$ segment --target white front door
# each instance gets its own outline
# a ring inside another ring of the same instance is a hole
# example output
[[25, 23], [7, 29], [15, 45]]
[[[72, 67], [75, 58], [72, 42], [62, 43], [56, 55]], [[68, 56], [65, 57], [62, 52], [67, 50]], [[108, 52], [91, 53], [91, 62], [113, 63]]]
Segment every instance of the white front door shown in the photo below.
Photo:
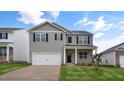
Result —
[[120, 67], [124, 67], [124, 56], [120, 56], [119, 60], [120, 58]]
[[39, 52], [37, 53], [32, 53], [32, 64], [35, 65], [60, 65], [61, 63], [61, 53], [57, 53], [53, 52], [54, 53], [50, 52]]

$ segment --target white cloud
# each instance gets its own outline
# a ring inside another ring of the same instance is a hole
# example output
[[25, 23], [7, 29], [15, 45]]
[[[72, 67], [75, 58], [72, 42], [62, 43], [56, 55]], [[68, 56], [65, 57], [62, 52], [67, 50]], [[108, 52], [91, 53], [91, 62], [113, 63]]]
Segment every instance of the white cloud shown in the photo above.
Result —
[[103, 33], [96, 33], [94, 36], [94, 38], [100, 38], [105, 34]]
[[86, 17], [78, 21], [73, 25], [76, 25], [83, 24], [88, 22], [88, 17]]
[[[32, 24], [36, 25], [47, 20], [49, 19], [47, 19], [43, 18], [44, 13], [39, 11], [21, 11], [18, 13], [22, 16], [21, 17], [17, 19], [25, 24]], [[49, 21], [50, 21], [51, 20], [49, 20]]]
[[88, 19], [87, 17], [80, 20], [73, 25], [80, 25], [81, 24], [85, 26], [91, 25], [93, 29], [91, 30], [96, 31], [98, 31], [105, 30], [103, 31], [108, 30], [113, 26], [113, 23], [106, 23], [105, 19], [104, 21], [104, 16], [100, 16], [97, 20], [98, 21], [93, 21]]
[[58, 11], [52, 11], [50, 12], [49, 12], [51, 16], [55, 19], [60, 15], [60, 12]]
[[104, 16], [102, 16], [98, 18], [97, 21], [90, 21], [85, 24], [86, 25], [92, 25], [93, 27], [93, 31], [107, 30], [111, 28], [113, 24], [114, 23], [106, 23], [105, 19], [104, 21]]
[[94, 45], [98, 46], [98, 53], [99, 53], [109, 48], [121, 43], [124, 42], [124, 33], [121, 34], [121, 35], [114, 38], [109, 39], [105, 39], [99, 40], [101, 39], [94, 40]]

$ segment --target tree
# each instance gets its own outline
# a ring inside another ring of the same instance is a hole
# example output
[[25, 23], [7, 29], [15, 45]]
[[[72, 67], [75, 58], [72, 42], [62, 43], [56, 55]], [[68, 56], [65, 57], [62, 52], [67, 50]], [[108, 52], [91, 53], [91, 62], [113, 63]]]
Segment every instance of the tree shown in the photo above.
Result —
[[95, 54], [94, 56], [93, 54], [92, 62], [95, 68], [95, 70], [97, 70], [101, 61], [101, 54]]

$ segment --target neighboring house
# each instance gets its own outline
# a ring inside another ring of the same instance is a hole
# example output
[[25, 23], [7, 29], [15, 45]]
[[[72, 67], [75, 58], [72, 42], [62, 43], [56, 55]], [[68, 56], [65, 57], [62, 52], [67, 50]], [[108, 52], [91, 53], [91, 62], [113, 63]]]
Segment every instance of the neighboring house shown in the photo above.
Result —
[[[9, 62], [14, 60], [15, 61], [28, 61], [28, 52], [29, 52], [28, 49], [29, 51], [28, 47], [29, 43], [28, 45], [29, 40], [28, 33], [27, 31], [22, 29], [23, 28], [0, 28], [0, 63], [3, 62]], [[26, 56], [27, 58], [25, 58]]]
[[35, 65], [57, 65], [70, 63], [74, 64], [81, 63], [87, 64], [91, 62], [93, 53], [93, 50], [97, 48], [96, 46], [93, 46], [93, 37], [92, 33], [90, 33], [86, 31], [71, 31], [55, 23], [49, 22], [45, 22], [43, 23], [38, 25], [34, 27], [29, 30], [28, 29], [29, 35], [29, 62], [30, 62]]
[[102, 65], [112, 65], [117, 66], [124, 67], [124, 43], [120, 43], [122, 44], [117, 45], [106, 50], [101, 53], [102, 54], [101, 59], [102, 57]]
[[95, 50], [98, 48], [95, 46], [93, 46], [93, 34], [86, 31], [72, 31], [65, 28], [55, 23], [46, 21], [46, 22], [43, 23], [33, 27], [34, 28], [29, 29], [29, 30], [17, 28], [1, 28], [0, 31], [0, 62], [11, 61], [26, 61], [33, 64], [34, 65], [58, 65], [70, 63], [74, 64], [81, 63], [87, 64], [91, 62], [93, 53], [93, 50]]

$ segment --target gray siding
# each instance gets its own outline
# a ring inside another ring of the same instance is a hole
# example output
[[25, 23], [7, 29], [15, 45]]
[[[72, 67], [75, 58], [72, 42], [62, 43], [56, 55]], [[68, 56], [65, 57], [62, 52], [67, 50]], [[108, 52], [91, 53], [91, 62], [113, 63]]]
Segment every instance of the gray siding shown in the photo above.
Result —
[[47, 23], [34, 29], [34, 31], [63, 31], [59, 29], [50, 25], [50, 24]]
[[[102, 61], [102, 65], [115, 65], [115, 52], [114, 51], [112, 52], [106, 53], [101, 56]], [[106, 62], [107, 61], [109, 62]]]
[[[85, 63], [83, 64], [91, 63], [92, 59], [91, 55], [92, 57], [92, 50], [85, 50], [81, 49], [83, 50], [78, 50], [78, 58], [77, 56], [78, 60], [77, 58], [78, 63]], [[87, 59], [79, 59], [79, 52], [81, 51], [86, 51], [88, 54]]]

